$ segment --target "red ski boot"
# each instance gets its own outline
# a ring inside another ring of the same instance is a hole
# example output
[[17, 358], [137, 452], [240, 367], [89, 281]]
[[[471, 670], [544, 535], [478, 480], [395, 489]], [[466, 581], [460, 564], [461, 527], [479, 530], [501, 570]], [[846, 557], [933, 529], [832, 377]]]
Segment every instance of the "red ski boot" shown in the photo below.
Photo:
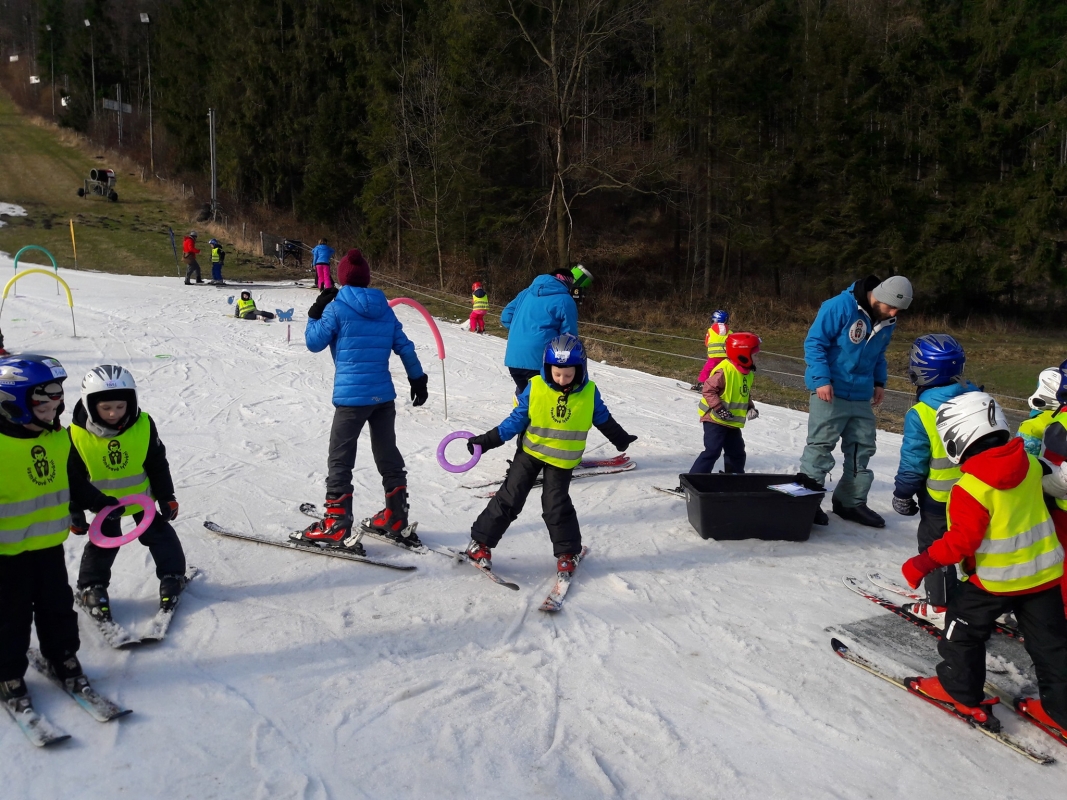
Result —
[[330, 493], [325, 498], [325, 515], [322, 520], [314, 522], [302, 531], [291, 533], [292, 540], [316, 544], [323, 547], [343, 549], [361, 556], [367, 555], [357, 536], [352, 536], [352, 494], [337, 495]]
[[992, 714], [992, 706], [999, 702], [999, 698], [993, 697], [986, 698], [977, 706], [970, 706], [957, 702], [942, 686], [938, 677], [910, 677], [904, 681], [909, 690], [955, 711], [957, 715], [971, 718], [977, 723], [990, 730], [995, 732], [1000, 730], [1000, 720]]
[[486, 545], [472, 539], [465, 551], [466, 557], [475, 565], [483, 569], [491, 569], [491, 549]]
[[1062, 744], [1067, 745], [1067, 730], [1050, 717], [1044, 708], [1040, 699], [1021, 697], [1015, 699], [1014, 705], [1017, 711], [1031, 720], [1037, 723], [1048, 733], [1059, 740]]
[[409, 524], [406, 486], [401, 486], [393, 489], [386, 494], [386, 507], [371, 518], [363, 523], [365, 527], [374, 532], [406, 547], [420, 547], [422, 543], [415, 532], [417, 524]]
[[563, 573], [570, 574], [574, 572], [576, 564], [576, 555], [565, 554], [558, 557], [557, 562], [557, 573]]

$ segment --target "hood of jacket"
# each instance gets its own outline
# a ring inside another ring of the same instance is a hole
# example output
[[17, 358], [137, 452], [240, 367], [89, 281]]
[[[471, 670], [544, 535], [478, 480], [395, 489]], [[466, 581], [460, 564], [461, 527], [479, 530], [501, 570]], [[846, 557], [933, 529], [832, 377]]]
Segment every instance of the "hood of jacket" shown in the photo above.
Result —
[[531, 289], [539, 296], [544, 296], [561, 294], [570, 295], [570, 289], [561, 281], [553, 275], [539, 275], [531, 284]]
[[918, 401], [936, 410], [945, 402], [968, 392], [979, 391], [979, 388], [969, 381], [957, 382], [942, 386], [926, 388], [919, 394]]
[[339, 302], [349, 307], [360, 316], [372, 320], [378, 320], [385, 316], [390, 309], [387, 298], [381, 290], [373, 288], [356, 287], [346, 285], [341, 288], [333, 302]]
[[1015, 437], [1008, 444], [985, 451], [966, 460], [961, 466], [961, 471], [966, 474], [971, 474], [988, 485], [999, 490], [1011, 489], [1019, 485], [1026, 476], [1030, 466], [1030, 461], [1025, 449], [1025, 444], [1022, 439]]

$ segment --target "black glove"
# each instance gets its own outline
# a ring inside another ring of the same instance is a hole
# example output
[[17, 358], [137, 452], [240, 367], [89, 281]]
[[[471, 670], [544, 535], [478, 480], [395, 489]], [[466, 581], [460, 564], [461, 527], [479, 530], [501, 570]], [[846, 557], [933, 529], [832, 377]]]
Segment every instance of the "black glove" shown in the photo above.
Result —
[[78, 511], [71, 514], [71, 522], [69, 528], [71, 534], [78, 535], [85, 535], [88, 530], [89, 524], [83, 511]]
[[320, 320], [325, 308], [337, 295], [339, 289], [333, 288], [326, 288], [320, 293], [313, 305], [309, 308], [308, 313], [310, 319]]
[[415, 379], [408, 378], [411, 389], [410, 395], [413, 402], [414, 407], [422, 406], [428, 399], [428, 391], [427, 387], [428, 381], [428, 376], [425, 374]]
[[474, 448], [476, 445], [481, 447], [483, 452], [502, 446], [504, 443], [499, 433], [498, 428], [494, 428], [483, 434], [472, 437], [467, 440], [467, 447], [468, 451], [472, 456], [474, 453]]
[[178, 514], [179, 509], [179, 505], [175, 498], [168, 500], [159, 500], [158, 503], [159, 512], [162, 519], [169, 521], [175, 520]]
[[733, 416], [724, 404], [712, 410], [716, 417], [723, 421], [729, 422], [733, 420]]
[[597, 426], [600, 431], [618, 451], [624, 452], [631, 443], [637, 440], [638, 436], [628, 434], [614, 418], [609, 416], [608, 420], [601, 425]]
[[918, 513], [919, 508], [913, 497], [901, 497], [894, 495], [892, 501], [892, 505], [895, 512], [901, 515], [908, 516], [913, 516]]

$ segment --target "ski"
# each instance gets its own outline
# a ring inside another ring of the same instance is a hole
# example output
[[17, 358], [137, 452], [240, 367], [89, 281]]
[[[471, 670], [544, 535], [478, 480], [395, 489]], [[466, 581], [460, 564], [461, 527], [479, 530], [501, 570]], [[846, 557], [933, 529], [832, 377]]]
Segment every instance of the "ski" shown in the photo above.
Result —
[[[576, 469], [572, 474], [572, 480], [575, 480], [602, 475], [613, 474], [631, 471], [637, 467], [636, 462], [630, 461], [622, 465], [615, 467], [602, 467], [592, 468], [580, 471]], [[475, 497], [482, 498], [492, 498], [496, 493], [496, 491], [486, 493], [476, 494]], [[533, 487], [543, 486], [543, 477], [539, 477], [534, 481]], [[502, 482], [488, 485], [492, 486], [499, 486]]]
[[204, 527], [211, 531], [227, 537], [314, 554], [343, 559], [404, 571], [412, 571], [417, 568], [413, 565], [397, 564], [373, 559], [337, 549], [322, 548], [313, 544], [305, 544], [291, 540], [279, 541], [226, 529], [211, 521], [204, 521]]
[[34, 709], [29, 694], [19, 698], [12, 698], [1, 703], [29, 741], [36, 747], [45, 747], [69, 740], [72, 737], [53, 724], [45, 717]]
[[[540, 606], [540, 611], [553, 613], [561, 610], [567, 593], [575, 573], [557, 572], [556, 580], [554, 586]], [[575, 557], [575, 571], [577, 571], [577, 566], [588, 556], [589, 548], [583, 546], [581, 553]]]
[[138, 646], [142, 643], [141, 638], [113, 620], [101, 620], [93, 617], [88, 609], [81, 602], [77, 591], [75, 597], [76, 605], [85, 612], [85, 616], [91, 626], [95, 629], [108, 645], [115, 649], [128, 649]]
[[[382, 534], [370, 527], [369, 518], [361, 521], [361, 531], [362, 535], [399, 548], [407, 552], [422, 554], [429, 552], [435, 552], [450, 559], [454, 558], [454, 551], [429, 545], [424, 542], [417, 546], [410, 546], [401, 541], [395, 540]], [[306, 502], [299, 505], [300, 512], [313, 519], [322, 521], [322, 517], [315, 503]], [[407, 528], [415, 534], [418, 523], [412, 523]]]
[[683, 384], [679, 382], [677, 385], [679, 388], [684, 389], [688, 391], [701, 392], [700, 384]]
[[942, 703], [919, 692], [911, 687], [906, 679], [897, 678], [883, 671], [869, 661], [851, 652], [847, 646], [836, 638], [831, 638], [831, 645], [835, 653], [844, 660], [891, 684], [906, 691], [910, 694], [918, 697], [967, 723], [973, 728], [1035, 762], [1041, 764], [1054, 764], [1056, 759], [1037, 751], [1003, 731], [995, 731], [958, 712], [951, 704]]
[[684, 490], [680, 491], [676, 489], [657, 486], [653, 485], [652, 488], [657, 491], [676, 497], [680, 498], [684, 498], [685, 496]]
[[1062, 745], [1067, 746], [1067, 736], [1043, 723], [1030, 714], [1027, 707], [1028, 698], [1017, 697], [1013, 699], [1012, 706], [1020, 716], [1050, 736]]
[[[181, 600], [182, 595], [180, 593], [175, 599], [174, 604], [168, 609], [159, 609], [146, 626], [141, 636], [141, 643], [154, 643], [162, 641], [166, 635], [177, 607]], [[200, 572], [196, 566], [188, 565], [185, 577], [187, 586]]]
[[473, 561], [466, 555], [465, 551], [457, 550], [452, 550], [451, 553], [453, 558], [458, 561], [462, 561], [468, 563], [491, 580], [496, 583], [509, 589], [517, 591], [520, 589], [519, 585], [508, 581], [496, 574], [491, 567], [484, 567]]
[[[636, 465], [625, 453], [610, 459], [596, 460], [583, 460], [574, 471], [572, 477], [577, 478], [589, 474], [608, 474], [607, 472], [593, 471], [607, 469], [611, 472], [632, 470]], [[481, 489], [499, 486], [505, 478], [475, 484], [463, 485], [459, 488], [471, 490]], [[623, 469], [608, 469], [620, 466]], [[535, 485], [540, 485], [540, 478]]]
[[31, 666], [62, 689], [77, 702], [79, 706], [99, 722], [107, 722], [131, 714], [132, 710], [121, 707], [95, 690], [84, 675], [71, 679], [73, 685], [68, 686], [67, 682], [59, 679], [54, 672], [50, 664], [36, 648], [30, 648], [26, 654]]
[[[867, 572], [867, 579], [875, 586], [915, 602], [924, 602], [926, 598], [914, 591], [876, 572]], [[1011, 638], [1017, 639], [1021, 642], [1024, 641], [1024, 636], [1018, 628], [1001, 622], [996, 622], [993, 630]]]
[[901, 606], [865, 589], [855, 577], [846, 576], [842, 579], [846, 588], [919, 627], [937, 638], [941, 637], [942, 631], [930, 621], [912, 614]]

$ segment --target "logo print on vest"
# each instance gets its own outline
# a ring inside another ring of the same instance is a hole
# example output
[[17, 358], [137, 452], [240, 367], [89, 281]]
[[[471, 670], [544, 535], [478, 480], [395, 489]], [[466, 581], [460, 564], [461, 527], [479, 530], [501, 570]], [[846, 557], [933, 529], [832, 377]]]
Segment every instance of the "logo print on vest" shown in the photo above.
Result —
[[864, 320], [859, 319], [849, 328], [849, 339], [854, 344], [860, 344], [864, 339], [867, 332], [867, 326]]
[[44, 486], [53, 482], [55, 477], [55, 465], [53, 460], [49, 458], [44, 447], [40, 445], [36, 445], [31, 450], [31, 456], [33, 459], [33, 464], [32, 468], [27, 468], [27, 473], [33, 483], [39, 486]]
[[104, 466], [108, 469], [115, 472], [120, 471], [126, 467], [129, 459], [129, 453], [122, 450], [120, 441], [113, 439], [108, 442], [106, 455], [103, 459]]
[[553, 409], [550, 414], [553, 421], [559, 424], [564, 424], [570, 419], [572, 412], [567, 403], [567, 395], [560, 395], [557, 400], [557, 404]]

